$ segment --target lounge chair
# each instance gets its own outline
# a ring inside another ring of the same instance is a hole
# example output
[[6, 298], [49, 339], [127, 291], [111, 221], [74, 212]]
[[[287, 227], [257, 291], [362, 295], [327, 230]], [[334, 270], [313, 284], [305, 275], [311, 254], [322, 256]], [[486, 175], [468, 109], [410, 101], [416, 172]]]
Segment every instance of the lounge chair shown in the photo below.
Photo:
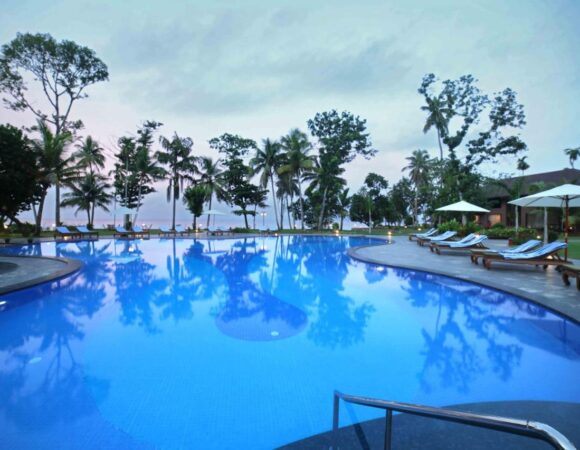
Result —
[[408, 238], [411, 242], [413, 239], [414, 238], [418, 238], [429, 237], [433, 235], [437, 232], [437, 228], [432, 228], [427, 231], [423, 233], [418, 233], [410, 234]]
[[97, 240], [99, 239], [99, 234], [97, 231], [91, 230], [84, 226], [77, 226], [76, 228], [82, 237], [85, 237], [89, 239], [93, 239], [93, 238]]
[[175, 236], [176, 236], [176, 230], [173, 230], [167, 227], [161, 226], [160, 229], [160, 237]]
[[445, 246], [449, 245], [453, 243], [464, 243], [468, 242], [478, 236], [474, 233], [472, 233], [468, 235], [457, 241], [445, 241], [447, 240], [440, 242], [434, 241], [429, 243], [429, 246], [432, 247], [437, 244], [438, 245]]
[[472, 249], [470, 257], [473, 263], [478, 264], [478, 260], [486, 255], [505, 254], [523, 253], [531, 251], [535, 249], [541, 245], [542, 241], [533, 239], [526, 242], [518, 246], [501, 250], [481, 249]]
[[504, 253], [492, 255], [485, 255], [483, 258], [483, 265], [488, 269], [490, 269], [493, 262], [498, 262], [510, 264], [521, 264], [528, 265], [543, 266], [544, 270], [550, 265], [554, 265], [558, 266], [564, 264], [564, 260], [558, 255], [558, 252], [567, 248], [567, 244], [559, 241], [555, 241], [543, 246], [536, 250], [523, 253]]
[[146, 239], [150, 239], [150, 231], [144, 229], [140, 226], [136, 225], [132, 227], [132, 231], [135, 237]]
[[135, 237], [133, 232], [126, 229], [122, 226], [117, 226], [113, 235], [114, 238], [126, 238], [126, 239]]
[[207, 228], [208, 233], [213, 236], [219, 235], [223, 235], [224, 234], [222, 229], [219, 227], [218, 227], [211, 226]]
[[463, 250], [468, 250], [476, 248], [486, 248], [483, 243], [489, 238], [485, 235], [481, 235], [479, 236], [475, 235], [467, 240], [467, 237], [460, 241], [453, 242], [449, 242], [431, 243], [431, 250], [441, 255], [441, 250], [448, 250], [452, 251]]
[[424, 246], [426, 242], [442, 242], [446, 240], [450, 239], [456, 235], [458, 233], [455, 231], [447, 231], [439, 235], [420, 238], [417, 239], [417, 242], [420, 246]]
[[576, 286], [577, 290], [580, 290], [580, 267], [574, 266], [569, 264], [565, 264], [560, 267], [563, 283], [568, 286], [570, 285], [570, 279], [571, 277], [576, 279]]
[[186, 228], [180, 225], [179, 225], [175, 227], [175, 231], [181, 235], [181, 236], [188, 235], [189, 235], [189, 233]]
[[57, 226], [55, 229], [54, 239], [57, 240], [64, 240], [62, 241], [69, 239], [73, 240], [74, 239], [79, 239], [81, 238], [81, 234], [79, 232], [75, 232], [70, 230], [65, 226]]

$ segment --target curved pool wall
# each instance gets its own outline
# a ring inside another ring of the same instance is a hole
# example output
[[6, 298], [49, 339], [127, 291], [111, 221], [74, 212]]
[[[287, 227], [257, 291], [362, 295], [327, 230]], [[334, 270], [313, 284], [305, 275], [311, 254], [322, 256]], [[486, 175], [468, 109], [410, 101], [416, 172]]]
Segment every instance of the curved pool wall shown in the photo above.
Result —
[[[0, 448], [131, 448], [268, 449], [328, 430], [331, 426], [332, 390], [436, 406], [473, 402], [512, 400], [580, 401], [580, 327], [575, 322], [515, 296], [448, 277], [363, 263], [347, 257], [346, 248], [372, 243], [366, 238], [289, 236], [216, 240], [167, 239], [144, 241], [110, 241], [32, 245], [9, 250], [16, 253], [78, 258], [85, 263], [81, 270], [70, 277], [1, 296], [13, 306], [0, 313]], [[343, 425], [382, 416], [380, 412], [363, 408], [344, 408]]]

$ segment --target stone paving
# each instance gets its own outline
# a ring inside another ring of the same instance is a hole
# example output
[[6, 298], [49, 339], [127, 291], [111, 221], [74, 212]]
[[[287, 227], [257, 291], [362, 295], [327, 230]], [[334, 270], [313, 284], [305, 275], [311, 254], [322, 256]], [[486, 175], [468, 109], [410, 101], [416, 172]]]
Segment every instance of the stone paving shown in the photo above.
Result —
[[0, 256], [0, 267], [5, 267], [7, 270], [0, 270], [0, 294], [13, 290], [26, 287], [68, 274], [78, 269], [79, 264], [70, 260], [41, 257], [22, 257]]
[[[470, 262], [469, 252], [446, 252], [439, 255], [430, 251], [428, 247], [421, 247], [415, 242], [409, 241], [407, 237], [394, 237], [394, 245], [385, 245], [362, 247], [349, 250], [349, 254], [353, 257], [364, 261], [436, 273], [455, 277], [504, 290], [537, 302], [562, 313], [580, 322], [580, 292], [575, 287], [573, 282], [569, 288], [563, 284], [560, 273], [550, 266], [546, 271], [532, 266], [509, 265], [494, 262], [490, 271], [486, 269], [480, 264], [476, 265]], [[488, 246], [495, 249], [507, 246], [505, 241], [491, 241]], [[573, 262], [578, 265], [578, 260]]]

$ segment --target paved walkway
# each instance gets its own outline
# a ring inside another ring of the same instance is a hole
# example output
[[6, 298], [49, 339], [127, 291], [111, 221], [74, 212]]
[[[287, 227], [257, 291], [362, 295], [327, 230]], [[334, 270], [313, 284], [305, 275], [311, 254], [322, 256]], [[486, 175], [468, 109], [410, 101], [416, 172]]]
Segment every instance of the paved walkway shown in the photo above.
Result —
[[63, 258], [44, 257], [24, 256], [26, 257], [0, 255], [0, 294], [20, 289], [62, 277], [76, 271], [81, 267], [82, 263], [79, 261]]
[[[421, 270], [459, 278], [500, 289], [531, 300], [567, 315], [580, 322], [580, 293], [574, 286], [568, 287], [563, 284], [560, 274], [552, 266], [545, 270], [531, 266], [519, 266], [494, 263], [490, 271], [481, 266], [470, 263], [469, 252], [454, 253], [448, 252], [438, 255], [431, 252], [428, 247], [422, 247], [404, 237], [395, 237], [393, 245], [385, 245], [362, 247], [351, 249], [348, 253], [356, 259], [376, 263], [417, 270]], [[505, 247], [506, 241], [491, 241], [489, 246], [493, 248]]]

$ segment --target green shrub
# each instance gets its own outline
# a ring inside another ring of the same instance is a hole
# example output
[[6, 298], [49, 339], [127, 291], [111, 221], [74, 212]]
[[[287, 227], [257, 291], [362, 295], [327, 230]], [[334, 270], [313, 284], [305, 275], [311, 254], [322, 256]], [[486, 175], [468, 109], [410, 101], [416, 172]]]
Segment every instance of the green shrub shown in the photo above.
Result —
[[556, 231], [552, 230], [548, 230], [548, 242], [552, 242], [558, 240], [559, 238], [559, 233]]
[[438, 227], [438, 231], [441, 233], [448, 231], [457, 231], [459, 237], [462, 237], [472, 233], [476, 233], [482, 230], [481, 226], [474, 222], [469, 222], [465, 225], [463, 225], [459, 222], [454, 219], [443, 223]]
[[505, 229], [506, 227], [503, 223], [499, 222], [491, 226], [491, 229]]
[[539, 233], [536, 229], [532, 228], [520, 228], [517, 234], [515, 228], [512, 227], [496, 228], [493, 227], [482, 232], [482, 233], [487, 235], [491, 239], [511, 239], [512, 243], [517, 244], [525, 242], [531, 239], [536, 239]]
[[23, 237], [27, 237], [33, 235], [36, 230], [36, 229], [35, 225], [28, 223], [24, 222], [26, 223], [21, 223], [17, 225], [17, 232], [20, 233]]
[[234, 233], [241, 233], [252, 234], [257, 232], [256, 230], [252, 229], [248, 229], [244, 227], [236, 227], [231, 230]]

